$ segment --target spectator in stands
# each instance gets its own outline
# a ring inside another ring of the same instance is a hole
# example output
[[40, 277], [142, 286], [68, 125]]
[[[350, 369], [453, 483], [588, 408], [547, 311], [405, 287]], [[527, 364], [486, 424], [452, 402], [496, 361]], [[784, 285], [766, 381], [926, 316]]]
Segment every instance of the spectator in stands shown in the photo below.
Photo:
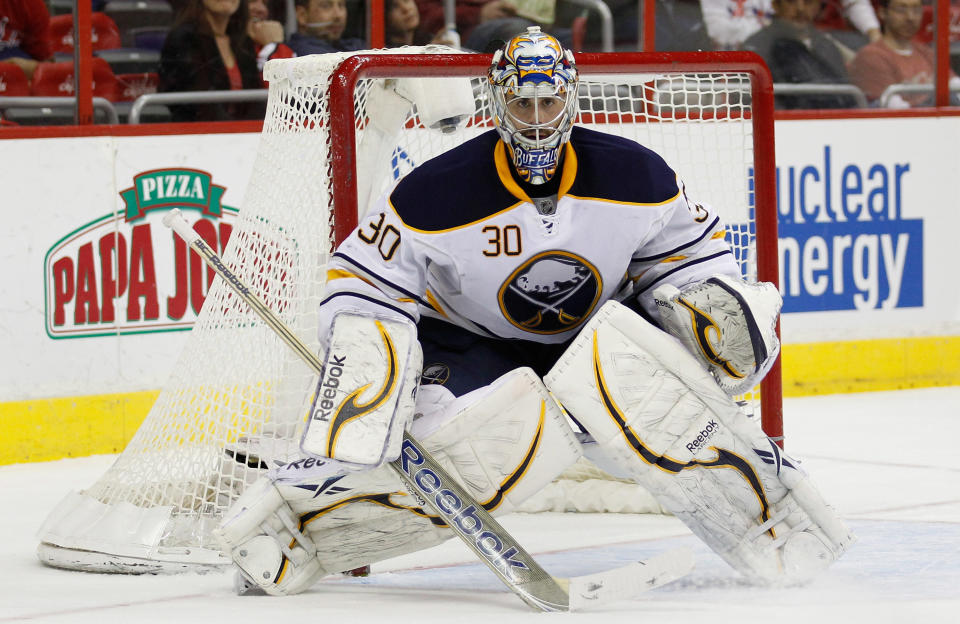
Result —
[[29, 80], [39, 63], [48, 60], [52, 57], [52, 50], [49, 40], [49, 12], [43, 0], [0, 0], [0, 61], [11, 62], [21, 67]]
[[417, 43], [417, 30], [420, 26], [420, 10], [414, 0], [385, 0], [384, 5], [384, 11], [386, 24], [384, 25], [386, 44], [388, 48], [396, 48]]
[[[862, 89], [871, 104], [880, 104], [880, 98], [885, 89], [895, 84], [932, 84], [935, 72], [934, 53], [930, 47], [913, 41], [921, 26], [923, 11], [923, 0], [879, 0], [878, 13], [883, 23], [883, 35], [881, 39], [862, 48], [849, 66], [852, 81]], [[932, 105], [933, 93], [905, 94], [893, 94], [884, 104], [891, 108], [904, 108], [915, 106]], [[960, 79], [954, 74], [950, 80], [952, 85], [960, 84]]]
[[285, 35], [283, 25], [278, 21], [272, 18], [267, 0], [249, 0], [249, 8], [250, 20], [248, 33], [254, 42], [258, 69], [262, 73], [264, 64], [270, 59], [279, 58], [291, 58], [296, 56], [292, 49], [284, 43]]
[[[817, 29], [813, 23], [821, 5], [821, 0], [773, 0], [774, 16], [770, 24], [748, 38], [744, 43], [744, 49], [758, 53], [765, 61], [770, 69], [774, 83], [848, 84], [849, 80], [842, 52], [836, 43]], [[811, 93], [799, 95], [780, 95], [775, 98], [778, 108], [844, 108], [854, 106], [856, 101], [850, 96], [844, 95]]]
[[[166, 92], [255, 89], [262, 88], [263, 84], [258, 70], [253, 41], [249, 35], [249, 8], [246, 0], [188, 0], [165, 41], [161, 54], [158, 91]], [[265, 105], [261, 102], [238, 102], [231, 103], [171, 105], [170, 109], [174, 121], [204, 121], [250, 119], [263, 119]]]
[[439, 44], [454, 47], [459, 47], [458, 42], [452, 38], [446, 30], [442, 29], [431, 36], [419, 32], [420, 20], [419, 10], [415, 0], [385, 0], [385, 39], [386, 47], [397, 47], [409, 45]]
[[360, 38], [342, 38], [347, 22], [347, 11], [345, 0], [295, 0], [296, 17], [298, 25], [298, 31], [290, 36], [288, 43], [297, 56], [326, 53], [361, 50], [367, 46]]
[[386, 47], [398, 47], [408, 45], [413, 45], [416, 41], [416, 34], [420, 24], [419, 10], [414, 0], [385, 0], [385, 41]]
[[[490, 52], [502, 46], [504, 41], [521, 32], [531, 25], [537, 25], [534, 21], [517, 15], [517, 6], [510, 0], [457, 0], [455, 13], [456, 25], [463, 47], [480, 52]], [[429, 33], [437, 33], [445, 29], [444, 0], [416, 0], [421, 18], [421, 31]], [[562, 44], [565, 37], [560, 36]]]
[[[772, 0], [700, 0], [702, 12], [708, 35], [714, 43], [715, 49], [739, 49], [746, 39], [771, 23], [774, 13]], [[870, 0], [837, 0], [842, 6], [843, 14], [868, 41], [875, 41], [881, 36], [880, 25]]]
[[728, 50], [740, 48], [746, 39], [771, 23], [773, 18], [773, 10], [771, 0], [700, 0], [703, 18], [707, 33], [717, 50]]

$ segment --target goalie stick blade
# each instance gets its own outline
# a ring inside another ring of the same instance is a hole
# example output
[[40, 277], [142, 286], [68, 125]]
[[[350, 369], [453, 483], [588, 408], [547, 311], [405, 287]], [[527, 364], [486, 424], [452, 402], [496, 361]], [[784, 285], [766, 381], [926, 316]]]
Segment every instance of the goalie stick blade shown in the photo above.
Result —
[[663, 553], [643, 561], [634, 562], [622, 567], [594, 574], [569, 578], [569, 610], [574, 611], [595, 607], [615, 601], [633, 598], [645, 592], [676, 580], [688, 574], [694, 567], [693, 552], [685, 547]]

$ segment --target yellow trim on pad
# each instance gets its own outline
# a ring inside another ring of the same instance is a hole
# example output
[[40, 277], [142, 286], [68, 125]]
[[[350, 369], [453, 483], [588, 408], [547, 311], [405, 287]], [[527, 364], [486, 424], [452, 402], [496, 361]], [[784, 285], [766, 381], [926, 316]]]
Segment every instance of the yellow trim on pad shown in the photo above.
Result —
[[[783, 388], [785, 396], [792, 397], [837, 393], [863, 392], [954, 385], [960, 385], [960, 336], [946, 336], [800, 344], [785, 344], [782, 351]], [[0, 465], [51, 460], [100, 454], [120, 453], [148, 413], [160, 392], [149, 391], [135, 393], [48, 399], [0, 403]]]

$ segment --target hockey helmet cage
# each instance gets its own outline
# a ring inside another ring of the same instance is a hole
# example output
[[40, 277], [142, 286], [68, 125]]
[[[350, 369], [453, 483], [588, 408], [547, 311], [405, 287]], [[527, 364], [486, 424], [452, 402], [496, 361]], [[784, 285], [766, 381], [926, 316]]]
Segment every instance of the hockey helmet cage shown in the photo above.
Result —
[[509, 149], [514, 166], [520, 178], [532, 184], [541, 184], [550, 180], [556, 174], [562, 149], [569, 139], [578, 108], [577, 93], [579, 78], [572, 53], [563, 47], [555, 37], [541, 32], [540, 27], [531, 26], [526, 31], [514, 37], [494, 53], [492, 64], [488, 72], [488, 85], [496, 126], [502, 139]]

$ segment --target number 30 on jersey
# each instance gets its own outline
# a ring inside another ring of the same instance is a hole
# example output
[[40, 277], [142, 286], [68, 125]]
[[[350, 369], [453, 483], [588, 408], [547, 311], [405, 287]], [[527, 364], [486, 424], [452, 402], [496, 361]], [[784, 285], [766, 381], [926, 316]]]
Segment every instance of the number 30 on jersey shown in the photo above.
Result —
[[[385, 213], [381, 212], [378, 220], [372, 221], [362, 228], [357, 233], [359, 238], [364, 242], [370, 245], [375, 245], [381, 255], [385, 261], [391, 260], [395, 253], [400, 243], [401, 237], [399, 230], [391, 224], [384, 225]], [[371, 230], [370, 234], [365, 233], [364, 228]]]

